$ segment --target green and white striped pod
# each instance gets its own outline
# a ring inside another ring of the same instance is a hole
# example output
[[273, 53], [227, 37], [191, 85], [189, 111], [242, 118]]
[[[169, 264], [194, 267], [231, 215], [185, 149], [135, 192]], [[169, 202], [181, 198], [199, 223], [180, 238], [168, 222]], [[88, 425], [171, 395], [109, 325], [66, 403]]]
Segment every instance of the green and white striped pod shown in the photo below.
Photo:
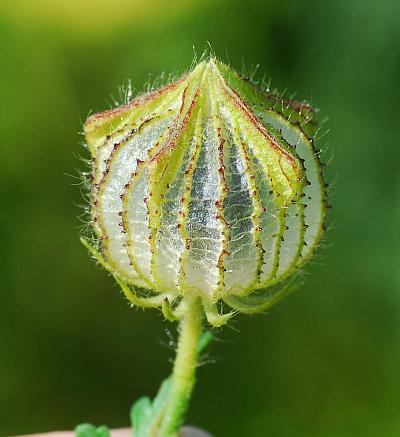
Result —
[[92, 156], [91, 214], [94, 233], [93, 242], [84, 241], [96, 257], [115, 277], [125, 292], [135, 304], [146, 306], [160, 306], [169, 317], [179, 317], [179, 302], [182, 296], [193, 293], [201, 297], [209, 321], [216, 326], [222, 324], [231, 314], [221, 315], [217, 304], [222, 300], [235, 310], [246, 312], [261, 311], [271, 305], [292, 287], [296, 271], [311, 257], [320, 241], [326, 218], [326, 193], [321, 164], [312, 139], [316, 128], [313, 109], [306, 103], [284, 100], [260, 88], [217, 60], [212, 58], [198, 64], [193, 70], [176, 81], [158, 90], [139, 97], [122, 106], [90, 117], [84, 127], [86, 142]]

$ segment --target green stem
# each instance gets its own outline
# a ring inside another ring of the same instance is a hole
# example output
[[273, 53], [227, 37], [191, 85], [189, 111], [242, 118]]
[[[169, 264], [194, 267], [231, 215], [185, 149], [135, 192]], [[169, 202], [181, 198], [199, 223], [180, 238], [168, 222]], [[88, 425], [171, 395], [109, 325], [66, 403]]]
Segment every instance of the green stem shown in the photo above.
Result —
[[180, 325], [180, 331], [177, 351], [172, 374], [172, 382], [171, 391], [160, 426], [159, 437], [171, 437], [176, 435], [183, 421], [189, 402], [195, 381], [195, 373], [197, 364], [198, 346], [202, 329], [202, 313], [200, 303], [198, 297], [185, 296], [186, 308], [185, 315]]

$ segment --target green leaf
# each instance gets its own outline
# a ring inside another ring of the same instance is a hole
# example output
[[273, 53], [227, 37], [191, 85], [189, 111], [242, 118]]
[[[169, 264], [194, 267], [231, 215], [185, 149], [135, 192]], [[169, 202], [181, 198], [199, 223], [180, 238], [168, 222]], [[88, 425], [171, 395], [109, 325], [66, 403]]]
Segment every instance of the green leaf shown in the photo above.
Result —
[[110, 434], [109, 429], [107, 426], [103, 425], [97, 428], [91, 424], [86, 423], [78, 425], [75, 429], [75, 431], [76, 437], [110, 437]]
[[151, 401], [149, 397], [142, 397], [136, 401], [131, 408], [130, 415], [132, 426], [136, 431], [136, 436], [143, 435], [143, 433], [147, 427], [147, 424], [151, 418], [152, 414], [152, 405]]
[[131, 409], [130, 416], [133, 430], [135, 428], [135, 437], [147, 437], [152, 436], [157, 429], [165, 406], [167, 402], [171, 386], [171, 379], [169, 378], [163, 381], [159, 390], [155, 398], [152, 403], [149, 397], [142, 397], [137, 401], [134, 404]]
[[163, 381], [157, 394], [153, 402], [153, 414], [156, 414], [160, 412], [160, 411], [164, 406], [168, 398], [168, 397], [172, 383], [171, 376]]
[[[165, 411], [166, 406], [169, 401], [172, 383], [172, 378], [171, 376], [163, 381], [156, 396], [152, 403], [149, 397], [142, 397], [135, 402], [132, 407], [130, 413], [132, 428], [135, 429], [135, 433], [134, 437], [145, 437], [156, 436], [162, 418]], [[199, 355], [204, 352], [204, 351], [213, 338], [212, 332], [208, 330], [203, 333], [197, 345], [197, 354]]]
[[214, 336], [210, 330], [206, 330], [201, 336], [197, 347], [197, 354], [200, 355], [201, 355], [210, 343], [213, 340]]

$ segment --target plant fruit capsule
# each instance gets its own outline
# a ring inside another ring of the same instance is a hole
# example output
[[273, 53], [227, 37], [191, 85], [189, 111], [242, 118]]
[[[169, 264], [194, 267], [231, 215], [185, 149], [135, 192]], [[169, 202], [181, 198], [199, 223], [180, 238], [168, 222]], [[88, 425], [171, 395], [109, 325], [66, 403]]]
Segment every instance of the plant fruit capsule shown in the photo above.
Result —
[[93, 115], [85, 122], [84, 131], [88, 148], [92, 156], [91, 213], [93, 232], [92, 240], [97, 247], [107, 268], [127, 285], [140, 290], [146, 289], [155, 294], [168, 293], [171, 300], [192, 293], [197, 294], [206, 306], [223, 300], [236, 311], [257, 312], [290, 289], [297, 272], [313, 254], [319, 244], [325, 223], [327, 203], [321, 164], [312, 139], [316, 131], [315, 110], [307, 103], [283, 99], [251, 82], [214, 57], [200, 63], [180, 79], [157, 90], [140, 96], [117, 108]]

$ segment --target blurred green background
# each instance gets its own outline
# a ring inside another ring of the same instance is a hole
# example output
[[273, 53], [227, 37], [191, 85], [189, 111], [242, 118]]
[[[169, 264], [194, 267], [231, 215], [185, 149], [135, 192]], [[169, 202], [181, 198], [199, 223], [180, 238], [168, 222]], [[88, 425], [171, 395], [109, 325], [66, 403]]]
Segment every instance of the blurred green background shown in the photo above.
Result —
[[[0, 436], [71, 428], [83, 421], [126, 427], [130, 403], [143, 394], [153, 395], [168, 372], [173, 352], [160, 313], [130, 310], [112, 280], [91, 261], [78, 239], [81, 195], [71, 175], [84, 166], [75, 156], [82, 153], [81, 124], [90, 112], [108, 108], [119, 87], [130, 79], [139, 92], [145, 82], [163, 72], [183, 72], [192, 62], [194, 45], [200, 54], [209, 42], [218, 56], [238, 68], [260, 64], [259, 72], [272, 78], [272, 85], [313, 102], [329, 120], [323, 127], [331, 131], [319, 142], [334, 159], [327, 167], [328, 179], [335, 182], [331, 198], [330, 231], [318, 259], [309, 267], [307, 281], [300, 291], [262, 316], [239, 317], [220, 333], [210, 352], [211, 363], [201, 367], [188, 422], [203, 426], [218, 437], [292, 437], [400, 436], [400, 311], [399, 196], [400, 7], [398, 0], [277, 1], [169, 0], [58, 0], [3, 0], [0, 4], [0, 184], [1, 199], [0, 388]], [[176, 338], [175, 326], [167, 325], [171, 335]]]

